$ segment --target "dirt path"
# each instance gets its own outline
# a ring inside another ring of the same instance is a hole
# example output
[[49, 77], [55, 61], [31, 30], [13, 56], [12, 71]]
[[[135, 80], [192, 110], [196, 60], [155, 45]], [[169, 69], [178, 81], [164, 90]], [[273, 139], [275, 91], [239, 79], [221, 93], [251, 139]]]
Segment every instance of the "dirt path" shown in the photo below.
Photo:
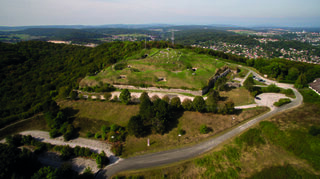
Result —
[[129, 85], [112, 85], [115, 87], [119, 89], [126, 89], [141, 90], [149, 92], [160, 92], [177, 93], [187, 93], [191, 94], [195, 96], [202, 96], [202, 92], [201, 90], [197, 91], [188, 90], [180, 89], [169, 89], [153, 87], [146, 87], [148, 88], [141, 87], [137, 87]]
[[120, 159], [114, 155], [111, 151], [111, 145], [104, 142], [99, 141], [90, 139], [87, 139], [79, 137], [79, 138], [68, 141], [64, 141], [63, 137], [58, 137], [53, 139], [51, 138], [50, 137], [48, 132], [40, 131], [25, 131], [20, 133], [20, 134], [25, 135], [30, 135], [40, 141], [53, 144], [56, 145], [68, 145], [71, 147], [75, 147], [77, 146], [90, 148], [92, 151], [101, 153], [100, 152], [104, 151], [109, 158], [110, 159], [110, 163], [114, 163], [118, 161]]

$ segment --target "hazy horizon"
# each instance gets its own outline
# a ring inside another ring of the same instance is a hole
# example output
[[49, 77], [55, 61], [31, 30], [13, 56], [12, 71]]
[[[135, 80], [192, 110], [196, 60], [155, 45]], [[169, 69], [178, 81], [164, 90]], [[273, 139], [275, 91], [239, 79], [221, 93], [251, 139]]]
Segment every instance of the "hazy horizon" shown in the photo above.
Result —
[[223, 1], [209, 0], [202, 0], [197, 2], [188, 0], [180, 0], [172, 1], [166, 0], [160, 1], [150, 0], [146, 1], [140, 0], [57, 0], [41, 0], [2, 0], [0, 10], [0, 26], [30, 26], [53, 25], [97, 25], [120, 24], [163, 24], [186, 25], [203, 25], [222, 24], [238, 26], [272, 26], [295, 27], [320, 27], [320, 13], [319, 9], [320, 5], [320, 1], [316, 0], [281, 0], [258, 1], [256, 0], [227, 0]]

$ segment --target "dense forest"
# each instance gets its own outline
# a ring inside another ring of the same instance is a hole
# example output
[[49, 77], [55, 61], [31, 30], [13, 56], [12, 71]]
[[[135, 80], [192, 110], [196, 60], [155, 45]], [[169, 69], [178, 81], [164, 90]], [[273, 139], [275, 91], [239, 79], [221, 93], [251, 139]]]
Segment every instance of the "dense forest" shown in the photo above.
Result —
[[[79, 81], [87, 75], [93, 75], [105, 67], [116, 62], [141, 51], [144, 47], [144, 42], [122, 42], [106, 43], [94, 48], [90, 48], [78, 46], [51, 43], [36, 41], [29, 41], [15, 44], [0, 43], [0, 71], [1, 82], [0, 95], [1, 99], [0, 110], [0, 126], [13, 121], [30, 116], [43, 110], [43, 107], [45, 103], [58, 95], [63, 96], [68, 96], [71, 90], [78, 87]], [[165, 42], [151, 42], [147, 44], [148, 48], [154, 47], [159, 48], [164, 48], [170, 45]]]

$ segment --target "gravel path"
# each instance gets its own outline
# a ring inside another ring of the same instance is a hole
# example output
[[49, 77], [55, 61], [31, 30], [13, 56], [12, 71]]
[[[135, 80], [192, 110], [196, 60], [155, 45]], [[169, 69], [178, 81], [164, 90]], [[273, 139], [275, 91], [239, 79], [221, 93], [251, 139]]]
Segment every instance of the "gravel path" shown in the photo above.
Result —
[[178, 93], [187, 93], [197, 96], [202, 96], [202, 92], [201, 90], [197, 91], [188, 90], [180, 89], [169, 89], [153, 87], [144, 88], [142, 87], [137, 87], [129, 85], [112, 85], [115, 87], [119, 89], [127, 89], [142, 90], [150, 92], [155, 91], [161, 92]]
[[110, 159], [110, 163], [114, 163], [120, 160], [119, 159], [119, 158], [114, 155], [111, 151], [111, 145], [104, 142], [99, 141], [90, 139], [87, 139], [79, 137], [79, 138], [68, 141], [64, 141], [63, 136], [55, 138], [54, 139], [50, 138], [49, 133], [44, 131], [25, 131], [20, 133], [20, 134], [25, 135], [30, 135], [36, 139], [43, 142], [50, 143], [56, 145], [68, 145], [73, 148], [77, 146], [90, 148], [92, 151], [101, 153], [100, 152], [104, 151], [109, 158]]

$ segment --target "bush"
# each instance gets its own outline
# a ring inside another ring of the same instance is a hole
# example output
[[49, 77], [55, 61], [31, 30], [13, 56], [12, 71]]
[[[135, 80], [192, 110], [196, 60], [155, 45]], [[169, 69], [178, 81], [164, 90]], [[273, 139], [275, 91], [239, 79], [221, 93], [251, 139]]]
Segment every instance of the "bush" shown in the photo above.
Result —
[[102, 136], [101, 135], [100, 133], [96, 133], [95, 136], [96, 139], [98, 139]]
[[105, 93], [104, 96], [105, 100], [108, 101], [111, 99], [112, 95], [111, 93]]
[[279, 107], [285, 104], [287, 104], [291, 102], [291, 100], [287, 98], [283, 98], [281, 99], [277, 102], [274, 103], [274, 107], [275, 106]]
[[125, 105], [129, 104], [129, 103], [131, 99], [131, 94], [128, 89], [124, 89], [120, 94], [120, 97], [119, 97], [122, 103], [127, 104]]
[[192, 101], [189, 99], [184, 99], [182, 103], [182, 108], [183, 106], [184, 110], [191, 111], [193, 110]]
[[111, 149], [113, 153], [117, 156], [120, 156], [122, 154], [123, 146], [120, 142], [115, 142], [114, 144], [113, 142]]
[[279, 93], [281, 90], [279, 87], [274, 84], [272, 84], [267, 87], [260, 88], [262, 89], [262, 92], [266, 93], [271, 92], [275, 93]]
[[201, 134], [205, 134], [209, 133], [209, 128], [204, 124], [200, 126], [200, 130], [199, 128]]
[[173, 108], [173, 109], [177, 110], [181, 109], [181, 102], [179, 97], [175, 97], [171, 99], [171, 103], [170, 104]]
[[91, 132], [89, 130], [86, 134], [86, 137], [89, 138], [93, 137], [95, 135]]
[[22, 135], [18, 134], [16, 134], [12, 136], [11, 135], [6, 137], [6, 143], [11, 146], [18, 147], [22, 145]]
[[61, 134], [58, 129], [54, 128], [55, 129], [51, 129], [49, 132], [50, 138], [55, 138], [61, 135]]
[[204, 112], [205, 108], [205, 102], [203, 98], [204, 97], [198, 96], [196, 96], [193, 101], [192, 103], [193, 109], [194, 109], [199, 112]]
[[309, 134], [313, 135], [311, 136], [316, 136], [320, 134], [320, 127], [312, 126], [311, 126], [309, 130]]

